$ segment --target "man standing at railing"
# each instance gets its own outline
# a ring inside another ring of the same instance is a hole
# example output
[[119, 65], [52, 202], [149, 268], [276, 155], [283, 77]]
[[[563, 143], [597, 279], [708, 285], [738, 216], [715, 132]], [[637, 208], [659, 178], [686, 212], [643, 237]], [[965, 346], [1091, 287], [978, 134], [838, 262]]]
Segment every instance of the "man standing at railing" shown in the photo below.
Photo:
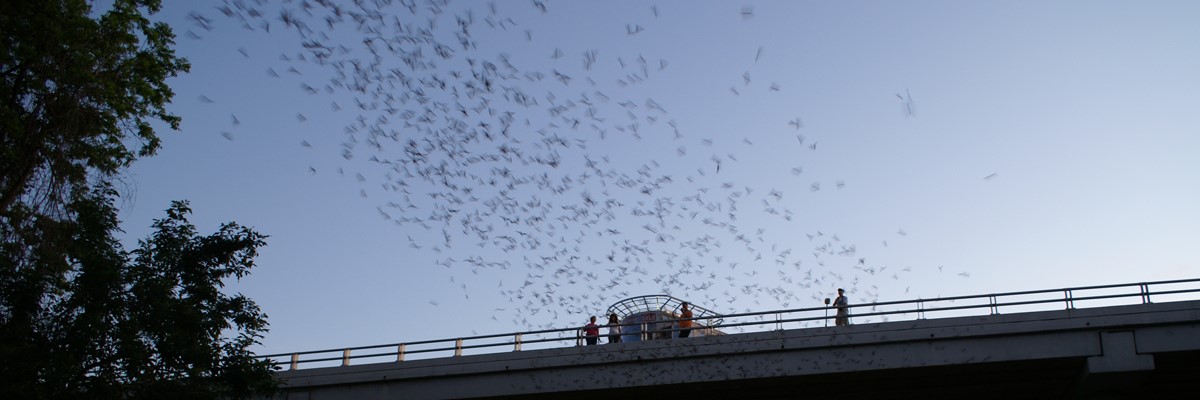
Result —
[[837, 289], [838, 295], [833, 304], [836, 309], [835, 326], [844, 326], [849, 325], [848, 301], [842, 288]]
[[596, 319], [595, 315], [590, 317], [590, 322], [585, 326], [583, 330], [586, 342], [589, 346], [598, 344], [599, 331], [599, 327], [596, 323]]
[[683, 302], [681, 306], [681, 319], [678, 323], [680, 329], [678, 337], [681, 338], [689, 337], [693, 322], [690, 318], [693, 318], [693, 312], [689, 309], [689, 305], [687, 302]]

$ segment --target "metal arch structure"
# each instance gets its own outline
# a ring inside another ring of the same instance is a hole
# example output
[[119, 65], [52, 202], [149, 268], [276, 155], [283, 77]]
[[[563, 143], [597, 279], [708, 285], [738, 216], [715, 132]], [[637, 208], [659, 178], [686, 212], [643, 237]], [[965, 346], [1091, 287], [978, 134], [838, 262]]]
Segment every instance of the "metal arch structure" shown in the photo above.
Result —
[[711, 321], [707, 325], [720, 325], [723, 321], [720, 314], [691, 302], [665, 294], [634, 296], [619, 301], [607, 308], [606, 315], [617, 313], [618, 319], [623, 319], [630, 315], [646, 312], [663, 312], [676, 315], [683, 303], [688, 303], [693, 313], [693, 319]]

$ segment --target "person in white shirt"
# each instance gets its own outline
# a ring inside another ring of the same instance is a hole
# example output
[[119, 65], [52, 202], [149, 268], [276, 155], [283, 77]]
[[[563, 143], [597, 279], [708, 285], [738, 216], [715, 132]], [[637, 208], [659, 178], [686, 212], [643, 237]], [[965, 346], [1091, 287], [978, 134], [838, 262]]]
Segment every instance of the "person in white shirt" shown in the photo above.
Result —
[[618, 326], [619, 322], [617, 315], [615, 313], [611, 313], [609, 316], [607, 325], [609, 330], [608, 335], [608, 343], [621, 343], [621, 333], [622, 327]]
[[844, 326], [849, 325], [848, 301], [842, 288], [837, 289], [838, 295], [833, 304], [836, 309], [835, 326]]

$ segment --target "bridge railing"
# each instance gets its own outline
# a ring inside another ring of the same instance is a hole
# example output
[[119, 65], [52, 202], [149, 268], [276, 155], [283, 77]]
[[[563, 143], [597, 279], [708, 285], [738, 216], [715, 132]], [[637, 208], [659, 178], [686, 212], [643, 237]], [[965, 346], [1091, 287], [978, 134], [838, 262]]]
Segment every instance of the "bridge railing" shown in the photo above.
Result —
[[[866, 323], [1055, 310], [1190, 300], [1200, 300], [1200, 279], [1161, 281], [1053, 289], [856, 304], [848, 306], [852, 322]], [[354, 362], [400, 362], [416, 359], [462, 356], [467, 353], [478, 354], [583, 345], [583, 327], [564, 328], [352, 347], [265, 355], [258, 357], [277, 366], [294, 370], [304, 366], [350, 365]], [[832, 307], [812, 307], [755, 312], [736, 313], [694, 318], [701, 329], [748, 332], [827, 326], [836, 313]], [[639, 324], [620, 324], [621, 327], [640, 325], [640, 332], [647, 332], [646, 326]], [[601, 332], [600, 341], [605, 340], [607, 332]], [[602, 331], [607, 331], [607, 326], [601, 326]]]

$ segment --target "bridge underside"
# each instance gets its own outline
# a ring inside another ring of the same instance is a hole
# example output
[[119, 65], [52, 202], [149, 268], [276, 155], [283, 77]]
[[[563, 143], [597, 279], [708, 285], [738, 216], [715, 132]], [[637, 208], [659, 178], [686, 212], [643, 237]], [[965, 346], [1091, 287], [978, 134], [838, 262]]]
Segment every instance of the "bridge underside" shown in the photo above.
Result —
[[1180, 398], [1181, 394], [1200, 393], [1200, 351], [1158, 353], [1154, 356], [1155, 370], [1146, 371], [1088, 374], [1086, 358], [1063, 358], [885, 370], [705, 382], [492, 397], [496, 399], [562, 399], [753, 399], [840, 398], [855, 399], [874, 398], [885, 399], [908, 398], [1003, 398], [1007, 399], [1095, 397], [1134, 398]]

